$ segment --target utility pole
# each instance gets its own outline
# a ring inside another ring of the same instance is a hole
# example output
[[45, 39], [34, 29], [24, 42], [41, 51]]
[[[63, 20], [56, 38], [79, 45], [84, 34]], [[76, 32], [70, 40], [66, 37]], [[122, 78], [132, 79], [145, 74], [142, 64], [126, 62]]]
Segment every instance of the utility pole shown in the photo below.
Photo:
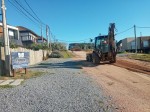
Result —
[[41, 32], [42, 44], [43, 42], [43, 37], [42, 26], [42, 22], [41, 25]]
[[51, 38], [52, 34], [50, 28], [49, 29], [49, 42], [50, 46], [49, 44], [50, 48], [51, 49], [52, 49], [51, 46]]
[[136, 32], [136, 25], [134, 25], [134, 29], [135, 41], [135, 53], [137, 53], [137, 45]]
[[2, 15], [3, 29], [4, 42], [4, 46], [5, 58], [5, 75], [7, 75], [11, 76], [11, 69], [10, 54], [9, 39], [7, 31], [6, 16], [6, 12], [5, 11], [6, 9], [4, 0], [2, 0], [1, 5], [2, 5], [1, 9], [2, 7]]
[[48, 25], [46, 25], [46, 31], [47, 43], [48, 49], [49, 47], [49, 35], [48, 31], [49, 33]]

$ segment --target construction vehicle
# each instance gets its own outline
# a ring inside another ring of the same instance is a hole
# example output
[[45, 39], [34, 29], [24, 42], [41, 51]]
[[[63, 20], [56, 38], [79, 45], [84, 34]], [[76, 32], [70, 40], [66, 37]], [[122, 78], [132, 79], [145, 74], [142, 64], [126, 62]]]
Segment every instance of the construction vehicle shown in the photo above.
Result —
[[94, 62], [92, 63], [96, 64], [100, 63], [100, 61], [109, 61], [111, 63], [115, 63], [116, 61], [116, 52], [115, 37], [114, 31], [115, 29], [115, 23], [110, 23], [110, 25], [108, 31], [108, 35], [106, 35], [95, 37], [94, 48], [93, 52], [91, 53], [86, 54], [86, 60], [89, 61]]

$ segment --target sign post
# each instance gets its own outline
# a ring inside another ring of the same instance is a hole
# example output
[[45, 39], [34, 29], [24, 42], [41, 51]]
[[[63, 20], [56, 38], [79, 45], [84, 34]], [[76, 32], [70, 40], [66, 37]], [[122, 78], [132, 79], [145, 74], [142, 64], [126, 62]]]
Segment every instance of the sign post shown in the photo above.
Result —
[[13, 76], [15, 76], [15, 69], [20, 69], [24, 68], [25, 70], [25, 75], [27, 73], [27, 69], [29, 62], [29, 52], [12, 52], [11, 54], [12, 62]]

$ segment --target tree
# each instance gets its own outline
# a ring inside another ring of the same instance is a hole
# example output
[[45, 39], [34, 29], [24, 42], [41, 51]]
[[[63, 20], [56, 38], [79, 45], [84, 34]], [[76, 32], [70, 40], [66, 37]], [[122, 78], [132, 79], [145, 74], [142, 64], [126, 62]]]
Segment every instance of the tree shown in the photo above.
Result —
[[51, 44], [52, 48], [53, 51], [58, 50], [66, 50], [66, 44], [64, 43], [59, 42], [55, 42]]

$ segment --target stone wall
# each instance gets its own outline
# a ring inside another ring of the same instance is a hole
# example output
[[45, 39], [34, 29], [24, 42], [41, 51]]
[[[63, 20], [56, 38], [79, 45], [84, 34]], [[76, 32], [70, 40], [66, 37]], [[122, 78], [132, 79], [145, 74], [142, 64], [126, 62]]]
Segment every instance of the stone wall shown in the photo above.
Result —
[[[33, 65], [39, 63], [44, 60], [47, 59], [47, 55], [48, 55], [51, 53], [45, 50], [42, 50], [36, 51], [24, 48], [19, 47], [21, 48], [11, 49], [10, 48], [10, 52], [29, 52], [30, 57], [30, 61], [29, 65]], [[0, 63], [0, 75], [1, 75], [5, 72], [3, 71], [4, 69], [4, 64], [5, 58], [4, 51], [4, 47], [1, 47], [0, 52], [0, 60], [1, 58]]]

